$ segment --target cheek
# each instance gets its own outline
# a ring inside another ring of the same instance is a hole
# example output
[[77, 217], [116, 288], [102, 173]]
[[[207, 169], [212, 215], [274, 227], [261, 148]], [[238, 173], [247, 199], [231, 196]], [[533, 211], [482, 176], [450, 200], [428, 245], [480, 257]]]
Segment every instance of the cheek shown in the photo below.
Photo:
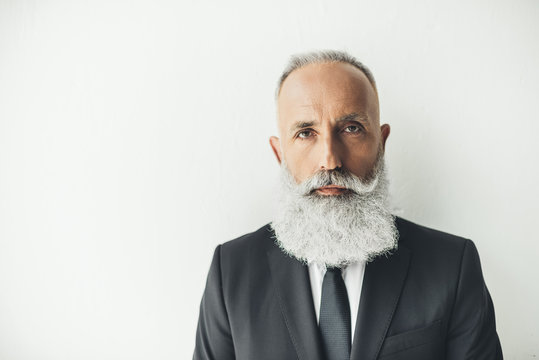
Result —
[[288, 149], [286, 159], [286, 163], [288, 168], [291, 173], [295, 178], [297, 182], [302, 182], [313, 174], [316, 170], [317, 162], [312, 152], [298, 151], [300, 149]]
[[353, 147], [347, 148], [346, 154], [343, 160], [343, 165], [349, 170], [356, 175], [360, 177], [365, 177], [371, 171], [375, 164], [378, 153], [378, 147], [374, 145], [370, 146], [366, 144], [358, 145]]
[[301, 182], [308, 178], [311, 174], [308, 164], [304, 161], [301, 160], [301, 158], [295, 158], [289, 163], [287, 163], [289, 169], [291, 173], [294, 177], [296, 181], [296, 182], [300, 183]]

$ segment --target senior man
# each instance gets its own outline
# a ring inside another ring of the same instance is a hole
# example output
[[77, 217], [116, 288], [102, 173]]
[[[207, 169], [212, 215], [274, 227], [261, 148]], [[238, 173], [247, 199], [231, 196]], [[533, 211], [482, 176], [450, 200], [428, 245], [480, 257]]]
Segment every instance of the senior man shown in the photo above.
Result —
[[279, 137], [270, 137], [270, 144], [281, 168], [281, 189], [278, 208], [272, 222], [253, 232], [218, 246], [215, 251], [201, 303], [194, 359], [242, 360], [297, 359], [306, 360], [385, 359], [389, 360], [502, 359], [501, 347], [496, 331], [493, 304], [483, 279], [478, 253], [472, 241], [424, 227], [392, 215], [388, 206], [388, 183], [384, 166], [384, 148], [391, 129], [387, 124], [380, 125], [378, 94], [372, 73], [361, 63], [344, 52], [325, 51], [294, 56], [278, 82], [277, 96]]

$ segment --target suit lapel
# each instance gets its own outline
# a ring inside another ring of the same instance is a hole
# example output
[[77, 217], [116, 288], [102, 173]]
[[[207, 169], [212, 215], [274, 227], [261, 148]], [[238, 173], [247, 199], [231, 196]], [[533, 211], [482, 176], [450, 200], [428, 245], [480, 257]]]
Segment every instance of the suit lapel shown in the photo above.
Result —
[[296, 260], [286, 255], [275, 245], [267, 252], [274, 287], [279, 301], [282, 314], [299, 359], [302, 360], [323, 360], [323, 355], [318, 327], [316, 320], [308, 271], [307, 267]]
[[376, 359], [380, 350], [390, 324], [402, 290], [407, 273], [410, 256], [410, 252], [405, 246], [399, 246], [398, 250], [392, 255], [388, 257], [379, 257], [366, 266], [362, 288], [358, 315], [351, 354], [351, 359], [372, 360]]

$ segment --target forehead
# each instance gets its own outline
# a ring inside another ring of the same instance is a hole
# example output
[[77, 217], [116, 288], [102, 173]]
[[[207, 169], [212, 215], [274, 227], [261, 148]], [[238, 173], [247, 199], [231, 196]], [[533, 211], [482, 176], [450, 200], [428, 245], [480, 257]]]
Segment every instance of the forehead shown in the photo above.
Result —
[[375, 90], [361, 70], [347, 63], [323, 63], [321, 64], [310, 64], [294, 71], [286, 78], [282, 85], [277, 102], [278, 106], [279, 119], [286, 119], [308, 116], [340, 116], [344, 112], [366, 112], [371, 117], [378, 118], [378, 102]]

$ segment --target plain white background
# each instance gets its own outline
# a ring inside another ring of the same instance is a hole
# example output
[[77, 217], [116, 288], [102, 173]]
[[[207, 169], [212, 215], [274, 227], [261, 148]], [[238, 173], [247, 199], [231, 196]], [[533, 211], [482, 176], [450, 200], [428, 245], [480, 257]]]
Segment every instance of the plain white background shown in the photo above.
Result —
[[199, 304], [214, 246], [255, 229], [271, 220], [278, 169], [267, 139], [276, 132], [273, 97], [275, 82], [290, 53], [327, 48], [347, 50], [370, 66], [379, 84], [382, 120], [393, 127], [386, 147], [396, 213], [418, 223], [473, 239], [480, 251], [484, 275], [494, 301], [499, 335], [507, 359], [529, 359], [539, 356], [539, 310], [537, 217], [539, 213], [538, 126], [539, 80], [539, 2], [531, 1], [267, 1], [23, 1], [0, 0], [0, 360], [34, 359], [189, 359], [192, 355]]

